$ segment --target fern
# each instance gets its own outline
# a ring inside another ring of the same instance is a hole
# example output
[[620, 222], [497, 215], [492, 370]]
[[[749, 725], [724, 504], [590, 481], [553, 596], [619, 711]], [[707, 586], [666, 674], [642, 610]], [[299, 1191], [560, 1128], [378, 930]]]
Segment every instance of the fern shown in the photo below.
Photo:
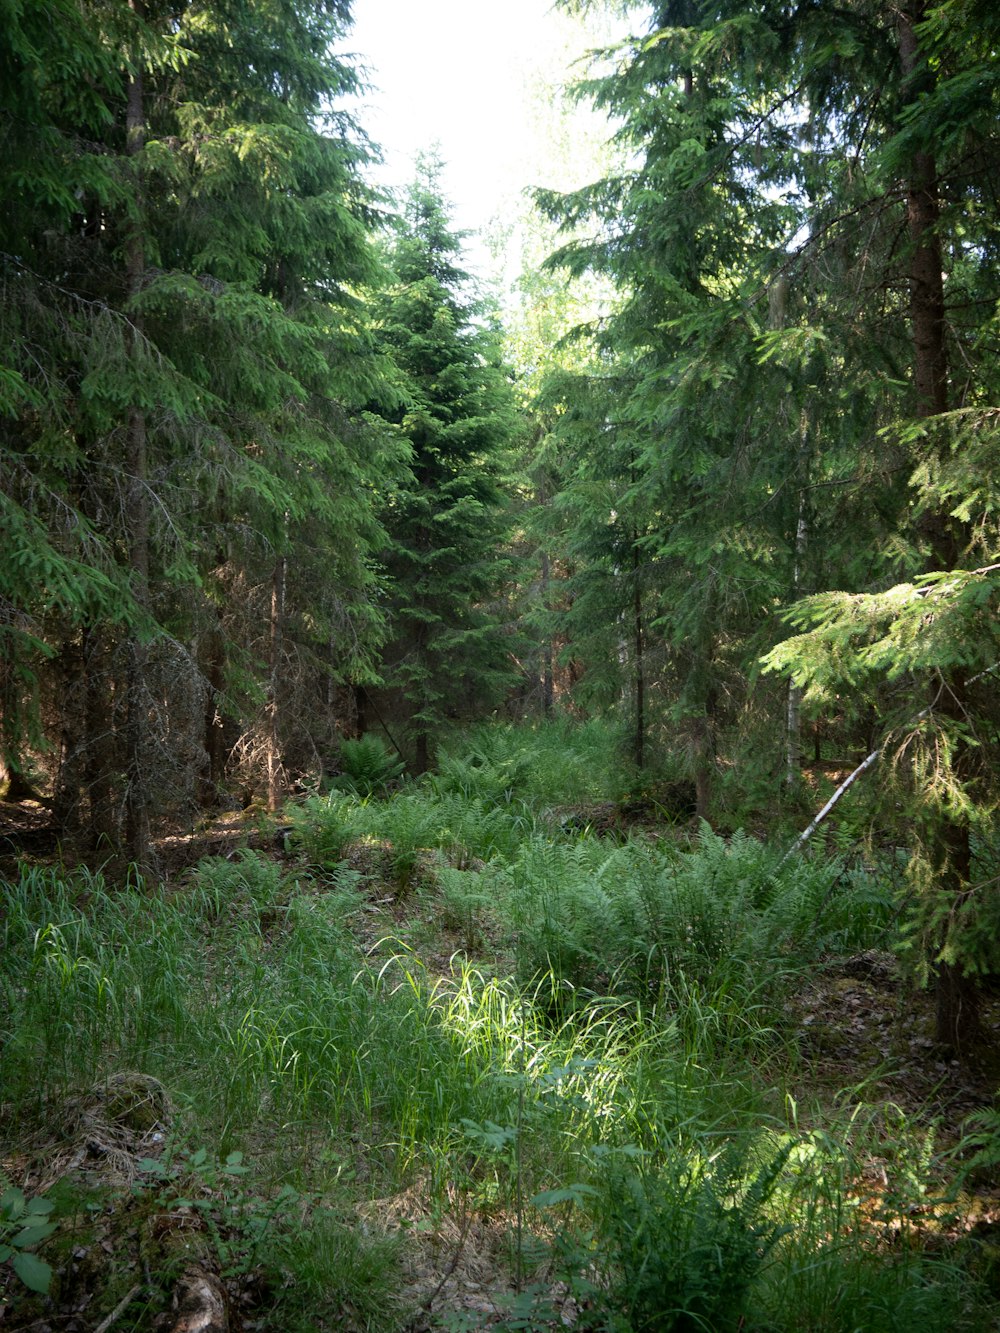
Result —
[[717, 1331], [741, 1328], [750, 1291], [767, 1257], [787, 1229], [773, 1221], [767, 1212], [778, 1188], [791, 1149], [785, 1147], [749, 1178], [744, 1151], [732, 1143], [714, 1158], [673, 1147], [657, 1170], [648, 1162], [613, 1156], [606, 1176], [605, 1212], [599, 1223], [600, 1244], [605, 1247], [611, 1279], [606, 1299], [628, 1327], [658, 1333], [695, 1333], [710, 1328]]
[[384, 744], [375, 735], [367, 734], [357, 739], [346, 739], [341, 742], [340, 753], [341, 774], [334, 778], [331, 784], [335, 789], [350, 792], [363, 797], [384, 793], [399, 780], [404, 770], [404, 765], [401, 760], [390, 755]]

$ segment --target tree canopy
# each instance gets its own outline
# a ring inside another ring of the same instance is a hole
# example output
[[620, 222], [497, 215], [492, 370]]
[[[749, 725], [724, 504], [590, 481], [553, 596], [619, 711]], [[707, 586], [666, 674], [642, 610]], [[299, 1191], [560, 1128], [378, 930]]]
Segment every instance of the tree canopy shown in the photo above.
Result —
[[[7, 795], [42, 794], [67, 842], [150, 867], [154, 827], [230, 799], [281, 801], [336, 771], [343, 742], [376, 727], [418, 772], [452, 727], [495, 710], [605, 712], [626, 720], [635, 784], [670, 770], [701, 817], [720, 825], [805, 806], [805, 760], [884, 753], [886, 838], [909, 850], [908, 930], [921, 967], [938, 979], [940, 1038], [958, 1046], [975, 1027], [975, 977], [994, 970], [996, 757], [998, 348], [998, 19], [985, 0], [854, 0], [839, 6], [684, 1], [626, 6], [639, 30], [625, 44], [596, 52], [575, 94], [606, 113], [612, 140], [597, 180], [570, 192], [540, 191], [511, 324], [471, 284], [431, 152], [401, 202], [380, 196], [367, 181], [376, 151], [350, 108], [361, 76], [339, 49], [352, 20], [347, 0], [51, 0], [31, 6], [0, 6], [0, 174], [7, 206], [0, 220], [0, 516], [7, 556], [0, 571], [0, 749]], [[563, 234], [541, 266], [535, 252], [555, 227]]]

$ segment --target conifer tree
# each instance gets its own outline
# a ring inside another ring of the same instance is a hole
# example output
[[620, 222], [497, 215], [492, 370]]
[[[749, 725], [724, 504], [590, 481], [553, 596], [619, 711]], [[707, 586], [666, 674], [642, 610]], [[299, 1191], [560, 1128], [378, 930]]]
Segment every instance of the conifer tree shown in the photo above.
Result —
[[404, 698], [418, 772], [429, 767], [433, 736], [464, 707], [494, 701], [511, 674], [495, 603], [506, 575], [502, 462], [519, 428], [512, 391], [499, 355], [499, 338], [467, 291], [468, 278], [461, 268], [462, 236], [452, 229], [439, 184], [440, 160], [427, 156], [421, 159], [388, 260], [395, 279], [384, 297], [380, 326], [381, 338], [404, 374], [405, 405], [389, 417], [411, 450], [410, 475], [395, 491], [385, 517], [390, 539], [384, 559], [393, 584], [389, 610], [391, 635], [385, 658], [385, 678]]
[[[4, 310], [3, 349], [10, 406], [2, 443], [4, 464], [16, 475], [6, 518], [23, 540], [22, 561], [46, 561], [73, 590], [69, 614], [57, 595], [6, 582], [13, 623], [37, 627], [13, 642], [38, 675], [39, 652], [54, 654], [64, 705], [45, 718], [48, 743], [62, 752], [53, 781], [62, 818], [117, 840], [124, 810], [129, 856], [140, 861], [146, 808], [189, 795], [221, 712], [241, 717], [245, 737], [266, 731], [280, 769], [284, 701], [274, 691], [292, 675], [261, 652], [252, 617], [254, 600], [284, 567], [285, 613], [308, 633], [284, 636], [286, 653], [311, 649], [310, 668], [329, 678], [362, 668], [377, 639], [372, 552], [381, 542], [373, 482], [393, 466], [378, 434], [364, 426], [363, 407], [384, 392], [384, 366], [371, 347], [357, 291], [378, 272], [368, 233], [375, 219], [359, 177], [365, 143], [334, 105], [354, 84], [353, 72], [330, 54], [349, 17], [347, 5], [329, 0], [224, 0], [220, 4], [94, 1], [83, 6], [54, 6], [55, 33], [20, 22], [15, 50], [25, 107], [37, 110], [41, 186], [1, 223], [6, 279], [19, 297]], [[76, 63], [44, 58], [83, 34]], [[22, 93], [3, 107], [5, 135], [14, 136]], [[269, 726], [255, 729], [250, 709], [266, 702]], [[233, 615], [237, 588], [250, 615]], [[138, 646], [143, 669], [129, 671]]]
[[[968, 679], [993, 650], [972, 609], [991, 603], [994, 539], [988, 488], [972, 482], [968, 460], [989, 455], [996, 388], [989, 319], [999, 286], [990, 223], [996, 207], [988, 181], [996, 159], [995, 20], [974, 0], [892, 7], [876, 2], [832, 8], [673, 3], [656, 7], [652, 27], [591, 90], [622, 120], [639, 162], [633, 171], [548, 207], [567, 218], [596, 216], [602, 227], [594, 243], [565, 256], [579, 268], [595, 263], [618, 278], [627, 299], [606, 340], [606, 355], [633, 368], [635, 382], [624, 409], [647, 439], [640, 481], [662, 515], [658, 581], [685, 571], [692, 587], [684, 597], [678, 582], [660, 623], [676, 660], [691, 657], [679, 704], [698, 707], [698, 688], [718, 677], [719, 652], [747, 654], [777, 605], [809, 584], [839, 590], [806, 602], [794, 623], [810, 631], [770, 659], [794, 667], [799, 685], [866, 683], [883, 727], [906, 715], [923, 719], [907, 759], [927, 870], [918, 900], [939, 981], [939, 1037], [957, 1047], [976, 1027], [969, 971], [986, 966], [980, 945], [992, 909], [975, 886], [968, 834], [992, 805], [982, 756], [989, 732]], [[930, 675], [935, 703], [925, 708]]]

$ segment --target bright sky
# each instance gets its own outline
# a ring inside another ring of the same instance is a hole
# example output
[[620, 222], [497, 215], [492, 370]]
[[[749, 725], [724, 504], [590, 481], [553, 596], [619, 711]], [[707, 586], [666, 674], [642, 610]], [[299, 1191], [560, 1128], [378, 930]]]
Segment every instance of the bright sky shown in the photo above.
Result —
[[[567, 79], [569, 62], [582, 55], [590, 42], [567, 16], [553, 12], [550, 0], [404, 0], [354, 0], [354, 26], [344, 48], [357, 54], [373, 88], [361, 105], [360, 120], [371, 137], [381, 145], [387, 162], [379, 180], [393, 187], [404, 186], [412, 177], [415, 154], [438, 143], [446, 165], [444, 187], [458, 228], [475, 231], [515, 208], [520, 190], [530, 186], [568, 183], [539, 179], [545, 175], [546, 117], [538, 112], [538, 85]], [[472, 245], [466, 258], [479, 269], [486, 257]]]

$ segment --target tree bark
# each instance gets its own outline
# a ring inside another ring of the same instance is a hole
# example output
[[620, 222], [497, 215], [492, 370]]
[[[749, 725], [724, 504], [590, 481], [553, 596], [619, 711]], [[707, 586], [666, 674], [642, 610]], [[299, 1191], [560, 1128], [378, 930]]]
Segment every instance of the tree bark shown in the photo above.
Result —
[[429, 749], [429, 738], [427, 729], [423, 728], [415, 735], [415, 774], [421, 775], [427, 772], [430, 766]]
[[[126, 683], [124, 837], [126, 856], [142, 873], [150, 869], [149, 725], [147, 695], [147, 650], [141, 631], [132, 631], [127, 642]], [[125, 510], [129, 565], [136, 604], [143, 610], [148, 609], [150, 517], [148, 489], [147, 424], [144, 409], [135, 401], [127, 414], [125, 473], [126, 477]], [[130, 301], [140, 294], [145, 276], [146, 260], [142, 213], [142, 191], [138, 181], [138, 159], [143, 149], [146, 134], [143, 71], [138, 60], [127, 82], [126, 153], [135, 171], [138, 216], [132, 225], [126, 247], [127, 288]], [[142, 317], [133, 309], [131, 316], [134, 394], [140, 396], [142, 350], [144, 331]], [[142, 0], [131, 0], [131, 7], [137, 18], [145, 17]]]
[[[546, 633], [543, 649], [542, 692], [543, 713], [546, 718], [552, 714], [554, 703], [554, 656], [551, 636]], [[550, 559], [547, 551], [543, 549], [540, 553], [540, 573], [542, 604], [545, 611], [549, 612], [549, 598], [551, 575]]]
[[[916, 417], [924, 420], [948, 411], [948, 372], [942, 251], [939, 234], [939, 200], [936, 162], [933, 153], [915, 150], [910, 163], [906, 189], [910, 259], [910, 313], [914, 350], [913, 370]], [[979, 1030], [979, 988], [959, 963], [937, 963], [936, 1040], [959, 1052], [974, 1042]], [[971, 862], [970, 835], [967, 819], [941, 811], [931, 812], [930, 859], [938, 886], [957, 901], [969, 885]], [[919, 0], [896, 13], [903, 89], [915, 101], [934, 77], [919, 53], [917, 29], [929, 11], [926, 0]], [[955, 568], [963, 546], [958, 521], [940, 512], [926, 516], [921, 530], [929, 545], [931, 569], [944, 570]], [[965, 721], [965, 673], [956, 670], [946, 673], [934, 709], [947, 725]], [[961, 781], [968, 767], [968, 749], [959, 742], [952, 758], [957, 779]]]
[[22, 772], [23, 755], [22, 750], [23, 733], [22, 683], [19, 678], [17, 617], [13, 607], [4, 605], [0, 610], [0, 785], [6, 784], [5, 799], [12, 802], [26, 799], [30, 788]]
[[637, 769], [643, 770], [645, 757], [645, 680], [643, 611], [639, 553], [634, 539], [632, 549], [633, 579], [633, 620], [635, 708], [633, 754]]
[[205, 698], [204, 727], [205, 768], [200, 801], [203, 807], [211, 808], [217, 805], [224, 777], [226, 754], [223, 716], [221, 710], [225, 684], [225, 638], [221, 624], [217, 622], [208, 630], [204, 667], [207, 686]]
[[[802, 741], [801, 708], [803, 693], [801, 688], [791, 680], [788, 687], [787, 709], [786, 766], [785, 782], [791, 791], [796, 791], [802, 786]], [[801, 597], [802, 571], [808, 539], [808, 525], [806, 515], [806, 488], [809, 480], [806, 475], [800, 490], [793, 573], [793, 601]], [[805, 438], [805, 431], [803, 426], [803, 441]]]
[[269, 684], [266, 719], [267, 809], [272, 812], [278, 809], [284, 794], [284, 787], [279, 738], [280, 706], [280, 679], [285, 609], [286, 573], [286, 558], [283, 554], [276, 562], [272, 575], [269, 664]]
[[354, 734], [359, 739], [365, 735], [369, 728], [368, 711], [368, 698], [366, 688], [361, 685], [353, 685], [354, 714]]
[[117, 767], [117, 749], [112, 716], [113, 685], [110, 645], [102, 629], [88, 630], [82, 634], [82, 651], [86, 681], [83, 778], [88, 810], [88, 845], [91, 851], [106, 855], [117, 844], [120, 827], [115, 792], [115, 774]]
[[59, 761], [53, 789], [53, 817], [62, 837], [73, 843], [78, 838], [81, 827], [82, 778], [86, 730], [86, 677], [81, 638], [74, 632], [64, 640], [58, 659], [57, 668], [60, 693], [59, 706]]

